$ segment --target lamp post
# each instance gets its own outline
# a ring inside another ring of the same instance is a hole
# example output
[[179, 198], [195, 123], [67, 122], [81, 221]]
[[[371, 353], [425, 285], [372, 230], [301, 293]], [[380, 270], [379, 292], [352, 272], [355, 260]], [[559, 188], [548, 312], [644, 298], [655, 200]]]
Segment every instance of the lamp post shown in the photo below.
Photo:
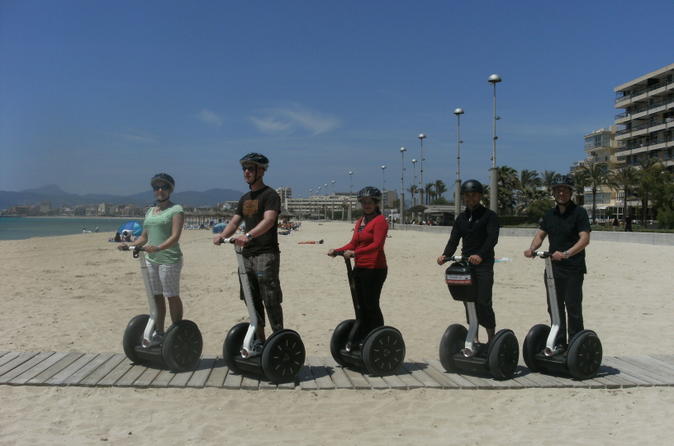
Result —
[[[413, 183], [415, 186], [416, 188], [417, 182], [416, 166], [417, 160], [413, 158], [411, 161], [413, 165], [414, 180]], [[414, 191], [412, 194], [413, 203], [413, 207], [417, 206], [416, 205], [416, 194]]]
[[502, 78], [497, 74], [491, 74], [487, 81], [493, 85], [493, 114], [492, 137], [492, 151], [491, 160], [492, 162], [490, 184], [490, 209], [497, 213], [498, 209], [497, 196], [498, 178], [498, 174], [496, 166], [496, 142], [497, 138], [496, 131], [496, 122], [499, 118], [496, 114], [496, 84], [501, 82]]
[[400, 147], [401, 159], [401, 184], [400, 207], [400, 223], [404, 225], [404, 191], [405, 193], [404, 184], [404, 174], [405, 170], [404, 161], [404, 155], [406, 151], [406, 147]]
[[330, 197], [331, 201], [330, 200], [331, 208], [331, 219], [334, 220], [334, 206], [333, 197], [335, 194], [334, 186], [335, 187], [336, 180], [331, 180], [331, 194], [332, 196]]
[[382, 173], [382, 206], [385, 211], [386, 202], [386, 198], [385, 179], [385, 173], [386, 165], [381, 165]]
[[423, 141], [427, 136], [423, 133], [421, 133], [417, 136], [420, 141], [420, 184], [421, 186], [420, 191], [421, 203], [423, 206], [424, 202], [424, 191], [423, 168], [423, 161], [425, 160], [423, 154]]
[[460, 149], [462, 141], [460, 135], [460, 118], [464, 111], [462, 108], [456, 108], [453, 113], [457, 116], [457, 165], [455, 187], [455, 219], [460, 214], [461, 210], [461, 188], [460, 165]]
[[352, 217], [352, 205], [353, 185], [352, 178], [353, 174], [353, 171], [349, 170], [348, 172], [349, 178], [349, 182], [350, 186], [349, 190], [348, 213], [348, 220], [351, 221]]

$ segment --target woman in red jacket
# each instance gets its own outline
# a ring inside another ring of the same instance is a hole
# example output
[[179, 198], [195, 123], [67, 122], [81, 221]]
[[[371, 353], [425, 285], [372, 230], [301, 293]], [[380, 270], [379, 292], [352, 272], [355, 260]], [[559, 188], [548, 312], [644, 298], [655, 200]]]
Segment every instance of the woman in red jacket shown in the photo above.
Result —
[[384, 319], [379, 305], [379, 301], [382, 288], [387, 276], [387, 267], [384, 246], [388, 230], [388, 225], [379, 208], [382, 194], [376, 187], [364, 187], [358, 194], [358, 200], [362, 206], [363, 216], [357, 220], [351, 241], [341, 248], [328, 250], [328, 256], [335, 257], [335, 251], [342, 251], [345, 258], [355, 257], [355, 267], [353, 271], [357, 294], [358, 304], [356, 311], [356, 320], [350, 333], [346, 347], [347, 352], [357, 348], [367, 334], [376, 328], [384, 325]]

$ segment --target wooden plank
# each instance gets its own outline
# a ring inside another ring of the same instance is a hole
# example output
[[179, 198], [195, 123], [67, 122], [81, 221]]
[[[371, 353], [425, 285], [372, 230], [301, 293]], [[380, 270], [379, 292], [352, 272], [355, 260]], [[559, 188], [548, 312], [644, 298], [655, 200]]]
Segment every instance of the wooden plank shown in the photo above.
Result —
[[136, 363], [118, 380], [112, 385], [115, 387], [133, 387], [134, 382], [149, 368], [144, 365]]
[[76, 372], [63, 381], [62, 385], [76, 385], [82, 380], [114, 356], [114, 353], [102, 353], [97, 355], [94, 359]]
[[85, 378], [78, 383], [78, 385], [85, 386], [95, 386], [100, 381], [121, 363], [126, 360], [125, 355], [121, 354], [114, 354], [111, 358]]
[[160, 371], [153, 381], [149, 385], [149, 387], [154, 388], [166, 388], [169, 384], [173, 378], [175, 374], [169, 370], [165, 369]]
[[319, 389], [315, 381], [311, 372], [311, 367], [305, 363], [300, 370], [298, 374], [299, 387], [303, 390], [314, 390]]
[[194, 373], [185, 387], [200, 388], [204, 387], [207, 380], [214, 366], [215, 362], [215, 358], [202, 358], [199, 363]]
[[652, 359], [657, 362], [659, 366], [669, 371], [671, 373], [674, 379], [674, 361], [670, 363], [660, 359], [656, 358], [655, 355], [649, 355], [648, 357]]
[[654, 354], [656, 355], [649, 355], [662, 362], [664, 362], [668, 364], [674, 365], [674, 355]]
[[29, 379], [25, 384], [36, 385], [41, 385], [43, 384], [54, 375], [62, 370], [78, 359], [84, 354], [76, 352], [72, 352], [67, 354], [63, 358], [52, 365], [40, 373]]
[[369, 382], [362, 373], [352, 370], [348, 368], [342, 368], [343, 371], [349, 379], [355, 389], [370, 389], [371, 387]]
[[621, 357], [621, 359], [643, 370], [650, 375], [659, 379], [665, 384], [674, 385], [674, 373], [670, 372], [667, 368], [661, 366], [659, 362], [653, 359], [643, 356], [637, 357]]
[[458, 374], [447, 372], [439, 361], [435, 359], [426, 360], [428, 367], [423, 371], [432, 377], [437, 381], [442, 384], [442, 387], [447, 388], [475, 389], [473, 383], [467, 380]]
[[229, 370], [225, 364], [223, 358], [217, 357], [215, 360], [213, 368], [205, 384], [205, 387], [222, 387]]
[[370, 384], [373, 389], [389, 389], [390, 387], [388, 383], [380, 376], [363, 375], [367, 380]]
[[661, 385], [666, 384], [667, 379], [661, 378], [658, 376], [651, 373], [647, 370], [641, 367], [636, 366], [618, 357], [614, 357], [610, 359], [609, 365], [611, 363], [617, 368], [633, 376], [641, 379], [651, 384], [656, 385]]
[[330, 372], [326, 366], [324, 366], [321, 360], [313, 357], [307, 357], [307, 363], [309, 363], [311, 368], [311, 372], [318, 389], [326, 389], [330, 390], [335, 388], [335, 384], [330, 377]]
[[230, 369], [223, 383], [222, 387], [230, 389], [240, 389], [243, 377], [242, 375], [235, 373]]
[[513, 379], [515, 381], [521, 384], [523, 386], [521, 387], [530, 388], [537, 388], [542, 386], [536, 381], [529, 379], [529, 375], [533, 372], [529, 372], [525, 374], [516, 375]]
[[406, 383], [397, 375], [386, 375], [388, 376], [383, 376], [382, 378], [390, 388], [395, 389], [406, 389], [408, 388]]
[[418, 380], [403, 366], [401, 367], [395, 376], [402, 381], [405, 385], [407, 389], [421, 388], [425, 386]]
[[20, 355], [20, 352], [9, 352], [1, 358], [0, 359], [0, 366], [2, 366], [7, 363], [11, 361]]
[[334, 384], [336, 388], [341, 389], [354, 389], [353, 385], [341, 366], [337, 365], [333, 358], [323, 358], [322, 361], [324, 365], [327, 369], [330, 374], [330, 377]]
[[121, 361], [114, 368], [97, 383], [97, 386], [111, 386], [115, 384], [134, 364], [126, 357]]
[[1, 358], [6, 354], [10, 352], [8, 351], [0, 351], [0, 358]]
[[37, 352], [24, 352], [20, 353], [10, 361], [6, 363], [2, 366], [0, 366], [0, 376], [10, 371], [19, 366], [25, 362], [29, 360], [38, 354]]
[[189, 370], [183, 372], [175, 373], [168, 385], [168, 387], [185, 387], [187, 383], [195, 371]]
[[456, 385], [445, 377], [441, 376], [442, 374], [433, 370], [428, 373], [429, 366], [428, 364], [410, 360], [409, 362], [404, 362], [402, 366], [407, 372], [425, 387], [434, 388], [442, 388]]
[[96, 355], [95, 353], [88, 353], [83, 355], [75, 361], [53, 376], [45, 382], [45, 384], [52, 385], [62, 385], [69, 376], [76, 372], [91, 361]]
[[250, 376], [243, 375], [241, 382], [241, 389], [250, 390], [258, 390], [259, 388], [259, 384], [260, 380], [256, 378], [254, 378]]
[[604, 358], [602, 367], [609, 367], [617, 372], [610, 375], [613, 377], [619, 377], [633, 382], [640, 386], [652, 386], [652, 383], [641, 378], [633, 375], [620, 367], [620, 366], [613, 364], [613, 358]]
[[277, 389], [282, 390], [294, 390], [296, 386], [296, 384], [294, 380], [292, 381], [287, 382], [283, 383], [279, 383], [277, 386]]
[[144, 388], [150, 387], [152, 383], [162, 371], [161, 369], [153, 368], [146, 368], [143, 372], [133, 383], [133, 387], [137, 387]]
[[35, 366], [17, 376], [8, 382], [10, 384], [19, 385], [26, 384], [28, 380], [29, 380], [45, 370], [66, 356], [66, 352], [58, 352], [53, 354], [46, 359]]
[[557, 388], [570, 387], [570, 383], [564, 382], [558, 379], [554, 376], [541, 373], [537, 372], [532, 372], [528, 374], [527, 373], [526, 378], [532, 381], [542, 388]]
[[278, 390], [278, 385], [275, 384], [269, 381], [264, 380], [260, 380], [258, 389], [261, 390]]
[[7, 372], [0, 377], [0, 384], [4, 384], [9, 382], [16, 377], [24, 373], [24, 372], [28, 372], [35, 367], [45, 360], [55, 352], [44, 352], [38, 354], [32, 358], [20, 365]]

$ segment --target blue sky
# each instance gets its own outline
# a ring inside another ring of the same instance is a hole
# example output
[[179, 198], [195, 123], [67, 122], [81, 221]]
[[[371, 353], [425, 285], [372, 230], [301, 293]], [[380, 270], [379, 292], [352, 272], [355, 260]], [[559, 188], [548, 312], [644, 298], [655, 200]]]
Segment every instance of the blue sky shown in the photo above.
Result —
[[145, 190], [152, 174], [164, 170], [175, 176], [180, 190], [203, 190], [215, 187], [244, 189], [237, 160], [248, 151], [267, 153], [272, 162], [267, 184], [292, 186], [297, 196], [334, 179], [338, 190], [348, 190], [348, 170], [354, 170], [354, 189], [367, 184], [382, 186], [381, 164], [387, 164], [387, 188], [400, 187], [400, 146], [406, 146], [407, 184], [411, 181], [411, 156], [419, 158], [418, 132], [426, 132], [424, 180], [441, 179], [449, 184], [455, 180], [456, 120], [452, 112], [457, 106], [466, 109], [462, 119], [462, 177], [487, 181], [491, 146], [491, 87], [486, 78], [496, 72], [504, 79], [497, 87], [498, 131], [497, 162], [521, 169], [568, 171], [570, 163], [584, 157], [582, 135], [613, 123], [614, 86], [674, 62], [672, 50], [674, 2], [568, 1], [564, 2], [346, 1], [133, 2], [0, 0], [0, 190], [19, 190], [55, 183], [70, 192], [131, 193]]

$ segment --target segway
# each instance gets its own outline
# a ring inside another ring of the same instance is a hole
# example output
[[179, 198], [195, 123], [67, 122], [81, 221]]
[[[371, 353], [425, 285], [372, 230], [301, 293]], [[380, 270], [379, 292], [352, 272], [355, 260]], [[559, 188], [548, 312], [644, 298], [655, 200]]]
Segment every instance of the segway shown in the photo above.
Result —
[[463, 301], [466, 305], [469, 324], [468, 331], [462, 324], [450, 324], [442, 336], [439, 348], [440, 361], [447, 372], [465, 372], [479, 374], [489, 373], [496, 379], [509, 379], [513, 377], [517, 367], [519, 356], [519, 344], [513, 331], [508, 329], [499, 330], [488, 344], [477, 343], [476, 339], [479, 326], [475, 303], [477, 296], [477, 288], [467, 256], [451, 256], [446, 261], [455, 261], [445, 270], [445, 281], [454, 300]]
[[157, 346], [150, 346], [151, 339], [155, 331], [155, 323], [157, 315], [157, 306], [151, 288], [143, 248], [138, 245], [124, 248], [128, 251], [132, 247], [133, 257], [139, 259], [143, 279], [146, 291], [150, 314], [137, 315], [130, 320], [124, 332], [123, 339], [123, 348], [127, 358], [136, 363], [148, 363], [177, 372], [191, 370], [195, 368], [201, 356], [203, 344], [202, 336], [199, 329], [195, 323], [184, 319], [171, 325], [165, 333], [162, 343]]
[[536, 251], [535, 256], [545, 259], [545, 276], [547, 285], [552, 327], [542, 324], [536, 325], [530, 329], [525, 339], [523, 347], [523, 355], [525, 363], [531, 371], [565, 375], [581, 380], [591, 378], [595, 376], [601, 364], [602, 358], [602, 346], [599, 338], [595, 332], [590, 330], [583, 330], [574, 335], [570, 341], [567, 349], [555, 344], [560, 327], [560, 316], [552, 268], [551, 253], [544, 251]]
[[[223, 346], [223, 357], [226, 364], [232, 371], [242, 374], [247, 373], [267, 380], [273, 383], [278, 383], [294, 381], [299, 371], [304, 364], [306, 355], [305, 348], [300, 336], [296, 331], [285, 329], [277, 331], [270, 335], [262, 345], [255, 342], [255, 336], [258, 320], [254, 305], [250, 284], [245, 268], [242, 251], [242, 247], [234, 246], [238, 263], [238, 272], [250, 321], [237, 324], [230, 329], [226, 336]], [[234, 238], [224, 238], [222, 243], [234, 243]]]
[[[360, 371], [365, 371], [372, 376], [380, 376], [395, 373], [404, 361], [406, 350], [402, 335], [396, 328], [388, 326], [378, 327], [369, 332], [359, 345], [347, 352], [346, 346], [351, 330], [355, 322], [355, 319], [347, 319], [338, 324], [333, 333], [330, 343], [330, 350], [334, 359], [339, 365], [356, 369]], [[358, 308], [358, 300], [351, 262], [349, 258], [344, 257], [354, 310], [357, 314]], [[335, 255], [343, 256], [344, 251], [334, 251]]]

